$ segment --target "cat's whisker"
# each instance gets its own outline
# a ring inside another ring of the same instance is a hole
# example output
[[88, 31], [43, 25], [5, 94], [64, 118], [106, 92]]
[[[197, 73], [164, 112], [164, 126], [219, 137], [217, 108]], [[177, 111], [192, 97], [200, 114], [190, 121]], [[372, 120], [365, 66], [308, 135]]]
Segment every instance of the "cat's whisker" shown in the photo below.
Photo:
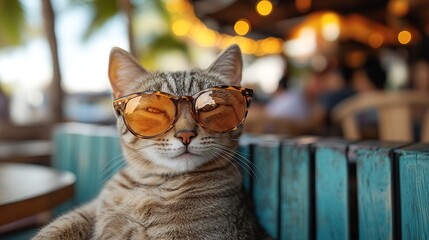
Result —
[[239, 141], [241, 139], [239, 138], [233, 138], [228, 136], [222, 135], [221, 135], [216, 138], [220, 139], [229, 140], [235, 141]]
[[[102, 171], [102, 173], [99, 178], [99, 182], [100, 180], [103, 185], [109, 178], [110, 180], [111, 176], [117, 171], [112, 171], [115, 169], [119, 169], [123, 167], [126, 163], [123, 153], [121, 153], [114, 157], [109, 160]], [[155, 144], [150, 144], [146, 145], [139, 149], [143, 149], [148, 148], [154, 145]], [[140, 154], [138, 153], [140, 152], [136, 151], [130, 155], [130, 157]], [[121, 159], [118, 157], [122, 157]], [[107, 166], [107, 170], [106, 168]]]
[[[259, 178], [258, 175], [249, 163], [251, 163], [245, 158], [240, 158], [238, 154], [238, 157], [233, 150], [227, 148], [223, 148], [218, 145], [217, 146], [213, 146], [215, 150], [216, 149], [219, 150], [219, 153], [222, 153], [226, 155], [237, 162], [242, 168], [245, 171], [256, 181], [259, 182]], [[218, 155], [224, 157], [225, 157], [220, 154]]]
[[[233, 164], [234, 167], [239, 175], [242, 176], [242, 172], [238, 169], [236, 165], [234, 164], [233, 163], [229, 157], [231, 157], [229, 156], [231, 155], [227, 156], [220, 154], [216, 154], [217, 156], [216, 160], [219, 160], [219, 158], [226, 160], [232, 164]], [[216, 150], [220, 150], [220, 153], [224, 153], [228, 155], [226, 152], [223, 152], [223, 150], [215, 147], [214, 149]]]
[[228, 146], [223, 145], [219, 143], [218, 144], [218, 145], [222, 146], [226, 149], [224, 150], [228, 150], [235, 154], [242, 160], [249, 164], [257, 170], [259, 171], [259, 174], [261, 174], [260, 170], [256, 168], [256, 167], [253, 162], [249, 161], [249, 159], [248, 159], [251, 155], [252, 154], [243, 153], [237, 150], [229, 148]]
[[[106, 176], [102, 179], [101, 180], [101, 184], [106, 184], [104, 183], [112, 177], [112, 176], [116, 174], [116, 171], [113, 171], [111, 172]], [[126, 165], [126, 161], [118, 161], [119, 164], [117, 165], [117, 169], [121, 169], [122, 167]]]
[[220, 167], [221, 165], [219, 156], [216, 152], [215, 149], [211, 149], [211, 151], [207, 152], [210, 156], [209, 155], [210, 159], [214, 159], [215, 163]]
[[119, 154], [109, 159], [104, 165], [101, 172], [102, 172], [101, 175], [102, 177], [105, 172], [109, 172], [112, 168], [115, 165], [119, 162], [123, 161], [124, 159], [124, 154], [122, 153]]
[[254, 180], [259, 182], [259, 179], [258, 174], [261, 174], [261, 172], [253, 163], [243, 156], [242, 157], [241, 153], [235, 150], [228, 148], [227, 147], [220, 144], [218, 144], [214, 147], [216, 147], [223, 151], [222, 153], [228, 154], [231, 158], [237, 161], [240, 165]]

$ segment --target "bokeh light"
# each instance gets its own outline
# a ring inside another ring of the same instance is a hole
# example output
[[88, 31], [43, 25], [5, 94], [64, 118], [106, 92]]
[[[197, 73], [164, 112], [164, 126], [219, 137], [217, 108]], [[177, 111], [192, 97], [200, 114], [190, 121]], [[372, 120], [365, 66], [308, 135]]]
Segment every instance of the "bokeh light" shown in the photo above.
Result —
[[323, 15], [321, 19], [322, 27], [322, 35], [325, 40], [329, 41], [333, 41], [337, 40], [340, 34], [340, 20], [337, 14], [329, 12]]
[[399, 31], [398, 38], [399, 43], [405, 45], [410, 43], [412, 39], [412, 36], [410, 32], [406, 30], [404, 30], [400, 32]]
[[381, 47], [384, 41], [383, 36], [381, 34], [377, 33], [373, 33], [369, 36], [368, 40], [368, 44], [373, 48], [377, 48]]
[[262, 0], [258, 2], [256, 6], [257, 13], [261, 15], [262, 16], [266, 16], [270, 14], [272, 12], [273, 6], [271, 2], [267, 0]]
[[310, 0], [296, 0], [295, 3], [295, 5], [298, 11], [303, 12], [308, 12], [306, 11], [310, 10], [312, 1]]
[[387, 7], [389, 12], [394, 15], [397, 16], [401, 17], [407, 15], [407, 14], [409, 10], [409, 4], [407, 0], [390, 0]]
[[187, 21], [182, 19], [183, 20], [178, 20], [174, 22], [173, 22], [172, 26], [172, 30], [175, 35], [180, 36], [185, 36], [188, 32], [190, 28], [190, 22]]
[[234, 29], [237, 34], [242, 36], [247, 34], [250, 30], [250, 24], [248, 20], [244, 19], [241, 19], [237, 21], [234, 26]]

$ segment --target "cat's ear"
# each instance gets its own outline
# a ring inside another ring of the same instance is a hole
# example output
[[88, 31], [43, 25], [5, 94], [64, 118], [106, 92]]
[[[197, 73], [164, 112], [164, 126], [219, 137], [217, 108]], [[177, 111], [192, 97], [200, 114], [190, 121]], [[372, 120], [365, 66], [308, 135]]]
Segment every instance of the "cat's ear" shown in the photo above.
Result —
[[113, 92], [114, 98], [118, 98], [130, 93], [131, 89], [136, 89], [138, 83], [137, 79], [141, 78], [143, 75], [148, 74], [148, 71], [144, 69], [132, 55], [124, 50], [115, 46], [111, 51], [110, 54], [108, 72], [109, 77]]
[[230, 84], [238, 86], [241, 81], [243, 64], [241, 52], [239, 46], [234, 44], [230, 46], [220, 54], [216, 60], [208, 67], [208, 71], [217, 73], [223, 76], [228, 79]]

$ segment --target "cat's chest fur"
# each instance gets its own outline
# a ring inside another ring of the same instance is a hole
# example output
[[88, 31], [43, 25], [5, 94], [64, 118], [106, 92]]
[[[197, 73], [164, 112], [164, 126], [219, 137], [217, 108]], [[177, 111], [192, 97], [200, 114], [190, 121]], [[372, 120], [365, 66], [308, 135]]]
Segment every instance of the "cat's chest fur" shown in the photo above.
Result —
[[201, 236], [205, 236], [209, 239], [237, 239], [242, 218], [243, 207], [240, 192], [240, 177], [234, 165], [230, 165], [214, 171], [174, 177], [147, 176], [143, 178], [137, 178], [130, 169], [118, 173], [106, 187], [100, 196], [100, 203], [96, 218], [95, 233], [96, 238], [104, 239], [115, 235], [120, 236], [129, 228], [133, 229], [130, 234], [135, 234], [137, 239], [168, 239], [172, 236], [191, 239], [201, 239]]

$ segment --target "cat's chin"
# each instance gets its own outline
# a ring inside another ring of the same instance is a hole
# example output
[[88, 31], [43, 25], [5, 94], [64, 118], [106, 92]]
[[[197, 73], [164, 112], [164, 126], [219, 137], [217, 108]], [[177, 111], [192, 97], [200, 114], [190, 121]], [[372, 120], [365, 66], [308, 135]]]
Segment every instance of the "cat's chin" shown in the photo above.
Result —
[[175, 160], [179, 161], [183, 161], [184, 159], [184, 161], [189, 160], [196, 158], [201, 158], [201, 157], [195, 154], [187, 152], [171, 158], [172, 160], [177, 161]]
[[195, 170], [202, 165], [212, 160], [207, 157], [187, 152], [176, 156], [165, 158], [157, 158], [152, 160], [153, 163], [166, 167], [177, 173], [182, 172], [187, 172]]

